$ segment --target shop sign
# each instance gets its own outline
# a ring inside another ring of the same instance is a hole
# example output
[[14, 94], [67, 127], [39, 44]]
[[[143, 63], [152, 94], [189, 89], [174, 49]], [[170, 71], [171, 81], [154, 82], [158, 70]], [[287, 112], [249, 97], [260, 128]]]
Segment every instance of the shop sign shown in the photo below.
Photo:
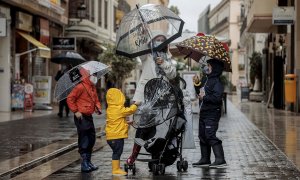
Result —
[[25, 91], [24, 89], [25, 93], [24, 106], [24, 110], [27, 111], [32, 111], [33, 109], [33, 85], [31, 84], [26, 83], [25, 86]]
[[16, 24], [16, 28], [22, 30], [29, 32], [32, 32], [32, 16], [28, 14], [21, 12], [17, 12], [16, 15], [16, 20], [17, 18]]
[[49, 21], [45, 19], [41, 18], [40, 19], [40, 42], [44, 44], [45, 45], [49, 45], [50, 38], [48, 37], [50, 36], [49, 29]]
[[275, 25], [285, 25], [294, 24], [295, 15], [294, 11], [295, 13], [294, 7], [274, 7], [273, 10], [272, 23]]
[[75, 51], [76, 49], [76, 41], [75, 37], [53, 37], [52, 42], [52, 49], [55, 50], [62, 50]]
[[6, 18], [0, 18], [0, 37], [5, 37], [6, 35], [6, 28], [7, 30], [6, 22]]
[[33, 100], [34, 98], [34, 103], [41, 104], [50, 104], [51, 102], [51, 89], [52, 77], [50, 76], [33, 76], [34, 95]]

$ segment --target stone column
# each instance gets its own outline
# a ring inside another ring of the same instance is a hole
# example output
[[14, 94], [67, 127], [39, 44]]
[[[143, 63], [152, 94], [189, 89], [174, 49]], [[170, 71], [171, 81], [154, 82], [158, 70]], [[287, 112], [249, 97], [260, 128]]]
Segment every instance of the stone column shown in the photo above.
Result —
[[11, 110], [11, 48], [11, 40], [10, 42], [11, 37], [11, 33], [10, 24], [11, 20], [10, 13], [10, 9], [9, 7], [5, 7], [0, 5], [0, 18], [5, 18], [6, 20], [6, 36], [2, 37], [0, 37], [0, 111], [5, 111], [7, 112]]
[[295, 24], [294, 29], [295, 27], [295, 71], [294, 71], [297, 75], [298, 80], [297, 85], [297, 96], [296, 111], [299, 112], [300, 112], [300, 85], [299, 81], [300, 75], [300, 24], [299, 19], [300, 21], [300, 1], [296, 0], [295, 1]]

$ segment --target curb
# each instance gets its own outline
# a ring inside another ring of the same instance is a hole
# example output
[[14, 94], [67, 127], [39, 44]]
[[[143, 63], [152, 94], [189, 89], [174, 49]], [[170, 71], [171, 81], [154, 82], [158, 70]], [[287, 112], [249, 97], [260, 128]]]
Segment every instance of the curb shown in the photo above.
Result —
[[[54, 151], [50, 153], [40, 157], [28, 162], [22, 164], [18, 166], [0, 174], [0, 179], [8, 179], [14, 177], [27, 171], [38, 166], [51, 160], [62, 155], [71, 151], [77, 148], [78, 147], [78, 143], [77, 141], [75, 142], [70, 144]], [[99, 132], [101, 133], [96, 134], [96, 138], [98, 138], [103, 136], [106, 134], [103, 132]]]

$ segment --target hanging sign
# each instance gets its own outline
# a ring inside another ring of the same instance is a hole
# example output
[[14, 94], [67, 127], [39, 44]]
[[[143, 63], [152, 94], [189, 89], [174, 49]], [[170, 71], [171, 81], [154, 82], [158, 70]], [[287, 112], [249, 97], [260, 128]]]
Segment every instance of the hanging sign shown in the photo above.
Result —
[[275, 7], [273, 8], [272, 19], [272, 23], [275, 25], [287, 25], [294, 24], [295, 15], [294, 11], [295, 13], [294, 7]]

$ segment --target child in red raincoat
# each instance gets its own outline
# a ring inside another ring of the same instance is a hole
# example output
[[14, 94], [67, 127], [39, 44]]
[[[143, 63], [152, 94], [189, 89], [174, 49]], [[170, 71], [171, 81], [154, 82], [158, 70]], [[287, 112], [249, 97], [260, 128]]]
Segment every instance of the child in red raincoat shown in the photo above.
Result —
[[93, 122], [93, 118], [92, 114], [95, 112], [101, 115], [101, 105], [98, 98], [95, 85], [96, 85], [98, 78], [94, 75], [90, 75], [89, 71], [81, 67], [80, 72], [82, 76], [81, 79], [82, 79], [81, 83], [77, 84], [68, 96], [67, 98], [67, 102], [70, 109], [74, 114], [74, 121], [77, 128], [78, 138], [78, 144], [79, 152], [82, 158], [81, 169], [82, 172], [88, 172], [99, 169], [95, 166], [91, 163], [91, 156], [94, 145], [96, 140], [94, 123]]

